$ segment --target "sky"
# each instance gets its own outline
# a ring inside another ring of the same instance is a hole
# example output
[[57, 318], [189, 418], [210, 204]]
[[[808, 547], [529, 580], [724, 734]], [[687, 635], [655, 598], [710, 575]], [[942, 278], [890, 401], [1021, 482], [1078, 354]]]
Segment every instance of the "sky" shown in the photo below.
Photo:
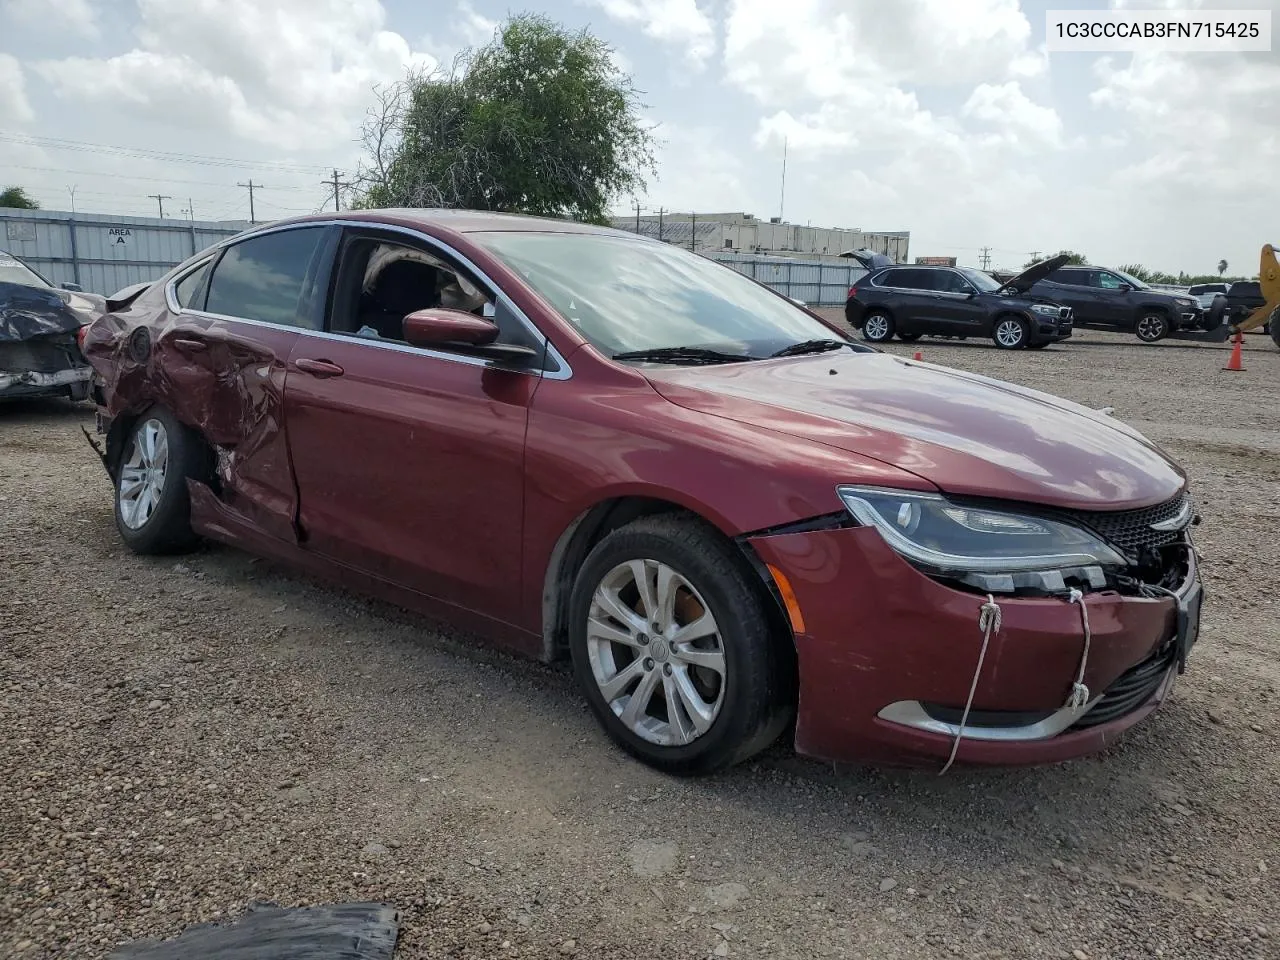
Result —
[[407, 69], [447, 62], [465, 46], [487, 42], [505, 16], [531, 9], [603, 37], [639, 89], [658, 142], [658, 174], [638, 201], [646, 211], [741, 211], [821, 226], [910, 231], [912, 256], [953, 256], [975, 266], [987, 247], [992, 268], [1019, 266], [1037, 252], [1075, 249], [1096, 263], [1204, 273], [1226, 258], [1230, 273], [1256, 273], [1261, 244], [1280, 241], [1280, 48], [1268, 53], [1045, 53], [1045, 10], [1167, 7], [1277, 10], [1280, 0], [557, 0], [524, 7], [507, 0], [0, 0], [0, 184], [21, 184], [48, 209], [81, 212], [154, 215], [220, 219], [247, 219], [251, 179], [257, 220], [271, 220], [332, 206], [331, 171], [350, 176], [360, 161], [359, 131], [377, 85], [396, 81]]

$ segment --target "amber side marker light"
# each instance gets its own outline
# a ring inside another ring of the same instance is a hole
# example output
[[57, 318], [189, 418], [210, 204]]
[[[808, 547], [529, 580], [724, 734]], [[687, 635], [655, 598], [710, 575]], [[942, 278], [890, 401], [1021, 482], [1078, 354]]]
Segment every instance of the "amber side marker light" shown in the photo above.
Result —
[[793, 589], [788, 579], [778, 568], [771, 564], [767, 564], [766, 566], [778, 587], [793, 629], [797, 633], [805, 633], [805, 624], [801, 610]]

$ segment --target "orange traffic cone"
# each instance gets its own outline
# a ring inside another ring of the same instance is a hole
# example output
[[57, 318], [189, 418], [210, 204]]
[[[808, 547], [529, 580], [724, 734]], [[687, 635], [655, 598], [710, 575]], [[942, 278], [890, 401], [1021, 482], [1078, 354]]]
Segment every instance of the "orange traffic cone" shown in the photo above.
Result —
[[1235, 336], [1231, 355], [1228, 363], [1223, 369], [1227, 371], [1243, 371], [1242, 358], [1242, 346], [1243, 336], [1241, 332], [1237, 332]]
[[919, 350], [914, 353], [913, 359], [916, 361], [922, 361], [922, 354]]

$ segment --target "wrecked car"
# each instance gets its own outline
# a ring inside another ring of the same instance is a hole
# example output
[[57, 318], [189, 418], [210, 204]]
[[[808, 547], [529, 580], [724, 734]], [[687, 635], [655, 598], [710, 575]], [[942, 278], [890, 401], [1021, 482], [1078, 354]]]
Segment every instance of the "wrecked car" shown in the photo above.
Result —
[[99, 296], [56, 287], [18, 258], [0, 250], [0, 400], [19, 397], [62, 396], [77, 400], [89, 399], [92, 370], [78, 346], [78, 337], [84, 327], [105, 310], [105, 299]]
[[113, 485], [116, 526], [125, 544], [143, 555], [189, 550], [208, 537], [445, 620], [529, 657], [570, 660], [582, 694], [610, 738], [635, 757], [671, 774], [701, 774], [743, 761], [787, 733], [799, 753], [823, 759], [935, 765], [1048, 763], [1096, 752], [1153, 711], [1168, 695], [1198, 635], [1202, 587], [1189, 531], [1195, 512], [1184, 471], [1139, 432], [1102, 412], [994, 379], [887, 355], [723, 265], [656, 240], [592, 225], [486, 213], [399, 210], [309, 216], [257, 228], [196, 256], [92, 323], [83, 345], [99, 380], [98, 448]]

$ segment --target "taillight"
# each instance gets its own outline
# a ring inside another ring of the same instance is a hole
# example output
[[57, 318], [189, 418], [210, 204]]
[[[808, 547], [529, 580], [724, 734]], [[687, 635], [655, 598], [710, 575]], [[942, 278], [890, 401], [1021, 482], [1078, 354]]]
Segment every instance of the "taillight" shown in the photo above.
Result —
[[848, 291], [847, 299], [853, 299], [857, 294], [857, 290], [856, 286], [851, 286]]
[[89, 324], [83, 324], [78, 330], [76, 334], [76, 339], [78, 347], [83, 351], [84, 343], [89, 328]]

